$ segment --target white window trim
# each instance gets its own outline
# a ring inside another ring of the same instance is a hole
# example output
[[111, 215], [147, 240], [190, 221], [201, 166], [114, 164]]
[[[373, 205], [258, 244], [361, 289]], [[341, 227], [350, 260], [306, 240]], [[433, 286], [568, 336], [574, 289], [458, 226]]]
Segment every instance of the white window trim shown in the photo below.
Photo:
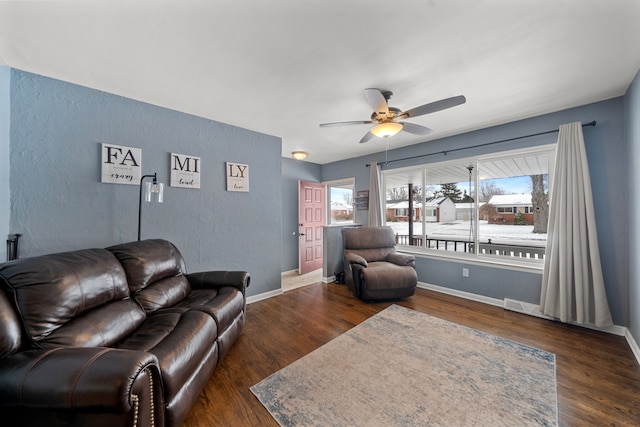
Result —
[[542, 260], [491, 256], [479, 254], [480, 255], [462, 253], [458, 253], [451, 251], [437, 250], [405, 245], [398, 245], [397, 250], [402, 253], [412, 254], [418, 258], [441, 260], [471, 265], [488, 266], [503, 269], [542, 274], [544, 263]]
[[[400, 252], [412, 254], [420, 258], [445, 260], [453, 262], [492, 267], [541, 274], [544, 266], [544, 260], [479, 254], [472, 254], [419, 247], [407, 245], [396, 245]], [[549, 182], [552, 183], [556, 151], [556, 144], [547, 144], [540, 146], [511, 150], [464, 158], [439, 162], [432, 162], [401, 168], [387, 169], [382, 171], [382, 185], [386, 190], [386, 175], [411, 170], [422, 170], [422, 186], [426, 188], [426, 176], [424, 172], [425, 168], [431, 165], [445, 166], [450, 164], [473, 163], [477, 172], [479, 163], [487, 160], [522, 156], [528, 154], [543, 152], [547, 152], [549, 156]], [[475, 223], [474, 240], [478, 242], [478, 214], [473, 216]], [[474, 188], [478, 189], [479, 181], [479, 175], [474, 173]], [[386, 191], [381, 191], [381, 197], [385, 197]], [[381, 200], [384, 206], [385, 200]]]
[[340, 224], [332, 224], [331, 211], [331, 202], [330, 187], [334, 187], [347, 185], [351, 185], [353, 189], [353, 197], [354, 201], [356, 192], [355, 187], [355, 177], [351, 177], [340, 179], [321, 182], [325, 187], [327, 195], [326, 200], [326, 213], [326, 222], [328, 226], [337, 225], [351, 224], [355, 224], [355, 205], [352, 206], [353, 210], [353, 218], [350, 222], [348, 221], [344, 222]]

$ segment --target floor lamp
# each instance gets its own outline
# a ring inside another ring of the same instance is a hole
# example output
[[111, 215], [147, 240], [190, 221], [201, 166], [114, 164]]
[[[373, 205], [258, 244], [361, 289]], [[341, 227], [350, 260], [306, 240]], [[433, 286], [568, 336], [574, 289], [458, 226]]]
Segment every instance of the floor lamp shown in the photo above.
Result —
[[141, 177], [140, 184], [139, 204], [138, 211], [138, 241], [142, 240], [141, 239], [141, 211], [143, 188], [143, 182], [145, 178], [153, 178], [153, 182], [147, 182], [145, 186], [145, 202], [152, 202], [163, 203], [163, 194], [164, 184], [157, 181], [157, 176], [155, 172], [153, 175], [145, 175]]

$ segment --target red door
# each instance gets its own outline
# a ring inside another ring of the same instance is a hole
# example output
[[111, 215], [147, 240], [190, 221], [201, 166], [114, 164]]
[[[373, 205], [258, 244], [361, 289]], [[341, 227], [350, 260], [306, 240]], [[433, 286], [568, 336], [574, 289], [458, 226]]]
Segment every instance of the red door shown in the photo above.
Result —
[[323, 252], [323, 227], [326, 222], [326, 187], [322, 184], [303, 181], [299, 181], [299, 274], [304, 274], [322, 268]]

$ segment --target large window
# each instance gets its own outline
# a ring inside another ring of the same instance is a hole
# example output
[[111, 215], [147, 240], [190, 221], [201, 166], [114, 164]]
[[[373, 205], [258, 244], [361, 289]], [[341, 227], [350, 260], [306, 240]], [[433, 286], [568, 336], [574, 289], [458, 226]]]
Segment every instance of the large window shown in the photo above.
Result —
[[[540, 260], [544, 258], [548, 217], [548, 205], [549, 175], [554, 157], [554, 147], [548, 147], [445, 162], [427, 164], [416, 167], [384, 171], [385, 223], [395, 230], [397, 244], [422, 248], [428, 251], [446, 251], [450, 256], [502, 258]], [[403, 209], [414, 209], [413, 217], [397, 215]]]
[[343, 180], [333, 181], [325, 183], [327, 187], [328, 217], [327, 223], [332, 225], [339, 224], [348, 224], [354, 222], [354, 206], [353, 202], [354, 198], [354, 178], [351, 178]]

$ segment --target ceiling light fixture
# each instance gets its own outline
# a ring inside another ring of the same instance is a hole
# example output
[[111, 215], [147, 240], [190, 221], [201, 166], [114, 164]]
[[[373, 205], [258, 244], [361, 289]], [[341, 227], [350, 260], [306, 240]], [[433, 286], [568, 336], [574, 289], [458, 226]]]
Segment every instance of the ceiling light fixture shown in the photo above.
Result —
[[403, 129], [403, 124], [389, 121], [387, 122], [383, 122], [375, 126], [371, 131], [375, 136], [382, 138], [386, 138], [395, 135]]
[[292, 155], [296, 160], [303, 160], [307, 157], [308, 153], [304, 151], [294, 151], [293, 150]]

